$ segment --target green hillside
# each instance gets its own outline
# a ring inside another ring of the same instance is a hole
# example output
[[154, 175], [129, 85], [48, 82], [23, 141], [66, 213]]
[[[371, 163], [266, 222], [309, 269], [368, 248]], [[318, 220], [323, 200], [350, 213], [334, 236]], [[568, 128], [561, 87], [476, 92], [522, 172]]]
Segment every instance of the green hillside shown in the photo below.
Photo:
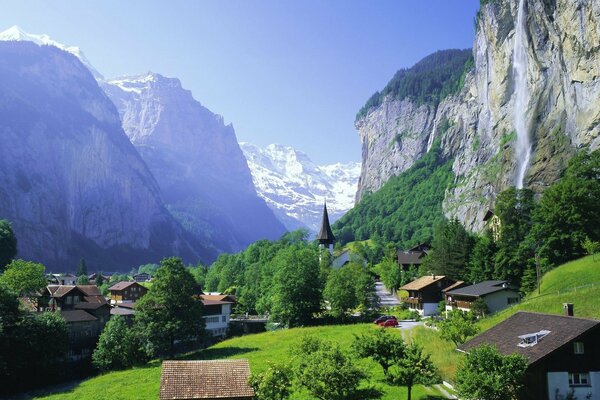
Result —
[[548, 272], [542, 277], [539, 295], [537, 290], [527, 296], [521, 303], [500, 312], [488, 318], [481, 320], [479, 324], [485, 330], [495, 325], [519, 310], [557, 314], [563, 314], [563, 303], [573, 303], [576, 317], [600, 319], [600, 256], [597, 255], [595, 262], [592, 255], [562, 265]]
[[[354, 334], [361, 334], [377, 328], [372, 324], [358, 324], [356, 325], [343, 325], [289, 329], [239, 337], [224, 341], [208, 349], [188, 355], [186, 359], [207, 359], [240, 358], [248, 359], [253, 373], [259, 372], [267, 368], [269, 362], [290, 364], [289, 346], [300, 340], [305, 335], [315, 335], [327, 340], [337, 342], [343, 349], [348, 349], [354, 339]], [[113, 372], [89, 379], [77, 384], [55, 390], [50, 394], [34, 398], [53, 400], [96, 400], [109, 398], [114, 400], [145, 399], [158, 399], [160, 382], [160, 363], [154, 360], [145, 367], [124, 371]], [[370, 382], [384, 392], [382, 399], [406, 398], [406, 388], [387, 385], [383, 379], [383, 373], [379, 365], [370, 360], [359, 360], [360, 365], [371, 374]], [[435, 387], [416, 386], [413, 390], [413, 399], [444, 398]], [[448, 352], [452, 351], [445, 342], [435, 341], [435, 346]], [[299, 393], [293, 399], [307, 399], [307, 393]], [[426, 345], [432, 341], [424, 338], [421, 342]], [[441, 373], [447, 372], [447, 366], [442, 366]], [[443, 358], [438, 355], [433, 358], [435, 362]], [[400, 330], [389, 330], [395, 334], [401, 334]]]

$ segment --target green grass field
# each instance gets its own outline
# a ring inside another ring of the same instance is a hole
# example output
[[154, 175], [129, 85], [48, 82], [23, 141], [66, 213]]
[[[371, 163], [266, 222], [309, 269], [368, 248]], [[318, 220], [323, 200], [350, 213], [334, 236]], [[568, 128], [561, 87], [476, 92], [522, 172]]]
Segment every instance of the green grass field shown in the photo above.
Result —
[[[202, 359], [245, 358], [249, 360], [252, 372], [257, 373], [267, 368], [269, 362], [289, 364], [291, 357], [289, 350], [290, 345], [297, 342], [305, 335], [315, 335], [327, 340], [338, 343], [342, 348], [348, 349], [354, 339], [354, 334], [361, 334], [377, 328], [371, 324], [358, 324], [356, 325], [340, 325], [293, 329], [243, 336], [224, 341], [205, 350], [187, 355], [185, 359]], [[145, 367], [124, 371], [112, 372], [83, 381], [73, 386], [59, 389], [52, 394], [36, 397], [36, 399], [94, 400], [98, 399], [157, 399], [159, 394], [160, 374], [160, 363], [154, 360]], [[402, 387], [393, 387], [384, 382], [382, 368], [372, 360], [360, 360], [359, 364], [371, 374], [370, 384], [383, 392], [382, 399], [399, 399], [406, 398], [406, 389]], [[428, 399], [443, 398], [439, 391], [432, 387], [416, 386], [413, 390], [413, 399]], [[432, 340], [430, 335], [436, 333], [425, 328], [417, 328], [411, 336], [427, 347], [432, 343], [447, 349], [443, 344]], [[444, 375], [448, 368], [444, 360], [445, 356], [440, 353], [432, 356], [434, 361], [445, 364], [440, 369]], [[298, 393], [293, 399], [309, 399], [306, 393]], [[401, 334], [400, 331], [389, 329], [392, 334]]]

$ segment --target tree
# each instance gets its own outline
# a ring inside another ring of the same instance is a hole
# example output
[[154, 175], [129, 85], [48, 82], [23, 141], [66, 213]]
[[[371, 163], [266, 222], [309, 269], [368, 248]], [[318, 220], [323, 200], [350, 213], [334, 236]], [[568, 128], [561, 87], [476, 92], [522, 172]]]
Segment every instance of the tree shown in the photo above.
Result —
[[470, 312], [466, 313], [459, 310], [453, 310], [448, 313], [448, 317], [438, 323], [438, 328], [442, 339], [453, 342], [457, 346], [465, 342], [470, 337], [478, 333], [479, 329], [475, 324], [476, 318], [474, 314]]
[[521, 355], [515, 353], [507, 356], [502, 355], [495, 347], [488, 345], [483, 345], [468, 352], [464, 361], [459, 367], [456, 374], [456, 388], [460, 398], [467, 400], [485, 399], [490, 400], [515, 400], [519, 398], [519, 392], [523, 385], [523, 381], [527, 368], [527, 359]]
[[437, 371], [433, 363], [430, 359], [430, 355], [423, 352], [423, 348], [416, 343], [411, 343], [405, 347], [403, 356], [397, 360], [390, 370], [390, 377], [393, 384], [407, 387], [407, 399], [411, 400], [412, 387], [416, 384], [427, 384], [433, 381], [437, 376]]
[[449, 221], [445, 220], [436, 227], [434, 238], [432, 243], [433, 251], [428, 255], [427, 266], [431, 272], [440, 275], [444, 275], [452, 279], [459, 280], [463, 280], [467, 279], [468, 272], [466, 267], [469, 262], [474, 242], [473, 237], [458, 220], [455, 218]]
[[289, 366], [283, 365], [269, 364], [267, 370], [259, 374], [250, 376], [249, 384], [253, 387], [257, 400], [281, 400], [289, 398], [291, 394], [291, 388], [293, 376], [293, 371]]
[[13, 260], [17, 253], [17, 240], [15, 236], [10, 223], [6, 220], [0, 220], [0, 272]]
[[46, 286], [47, 282], [45, 276], [45, 267], [41, 264], [19, 259], [18, 260], [14, 260], [6, 266], [6, 270], [0, 277], [0, 285], [4, 285], [19, 296], [24, 297], [32, 297], [36, 296], [38, 291]]
[[104, 283], [104, 280], [103, 273], [100, 271], [99, 270], [96, 274], [96, 278], [95, 283], [97, 287], [101, 287]]
[[78, 265], [77, 274], [75, 274], [79, 277], [84, 275], [87, 276], [88, 274], [86, 262], [84, 258], [81, 258]]
[[333, 316], [339, 318], [344, 316], [352, 310], [358, 307], [367, 308], [371, 307], [374, 300], [374, 287], [372, 279], [366, 270], [364, 266], [355, 262], [350, 263], [330, 273], [323, 293], [324, 298], [329, 302]]
[[76, 282], [77, 285], [88, 285], [89, 283], [89, 279], [87, 275], [81, 275], [77, 277]]
[[599, 251], [600, 253], [600, 242], [596, 241], [592, 241], [588, 236], [582, 244], [582, 246], [585, 250], [588, 255], [592, 255], [593, 257], [593, 261], [595, 261], [595, 256]]
[[296, 354], [299, 359], [296, 374], [299, 384], [305, 387], [311, 395], [321, 400], [341, 400], [358, 398], [360, 392], [358, 388], [361, 381], [367, 377], [366, 373], [356, 366], [350, 358], [337, 346], [324, 341], [308, 339], [309, 345], [298, 347], [304, 351]]
[[389, 289], [394, 293], [402, 286], [403, 282], [403, 277], [402, 268], [394, 257], [385, 256], [381, 262], [377, 264], [376, 269], [379, 274], [381, 279], [385, 286]]
[[174, 355], [174, 347], [175, 341], [184, 341], [198, 338], [203, 334], [204, 322], [202, 318], [203, 308], [201, 301], [192, 297], [195, 292], [196, 284], [191, 274], [184, 266], [181, 259], [174, 257], [163, 259], [153, 281], [152, 287], [145, 296], [140, 299], [136, 306], [135, 322], [136, 328], [147, 343], [147, 351], [149, 355], [154, 355], [168, 352], [170, 356]]
[[316, 247], [310, 248], [304, 245], [291, 245], [279, 251], [271, 263], [276, 268], [271, 295], [271, 311], [273, 320], [283, 323], [290, 327], [303, 325], [309, 322], [315, 313], [321, 310], [322, 294], [322, 284], [320, 280], [318, 254]]
[[386, 378], [388, 377], [389, 368], [404, 356], [406, 346], [401, 336], [397, 334], [388, 332], [387, 330], [381, 328], [376, 330], [372, 333], [360, 335], [356, 335], [352, 347], [358, 356], [362, 358], [371, 358], [382, 367]]
[[123, 317], [119, 315], [115, 315], [109, 321], [104, 328], [98, 340], [97, 346], [92, 355], [92, 362], [95, 367], [101, 371], [115, 370], [127, 368], [145, 360], [139, 339], [134, 330], [128, 327]]
[[480, 282], [493, 279], [495, 272], [494, 262], [497, 249], [496, 243], [493, 241], [491, 230], [486, 230], [483, 235], [477, 237], [468, 265], [469, 273], [468, 277], [470, 282]]
[[489, 310], [485, 301], [481, 298], [477, 298], [476, 300], [471, 303], [471, 308], [470, 310], [473, 314], [474, 315], [478, 317], [482, 317], [489, 313]]
[[522, 277], [520, 290], [522, 294], [527, 294], [534, 291], [537, 286], [537, 275], [536, 270], [532, 266], [528, 266], [525, 270]]

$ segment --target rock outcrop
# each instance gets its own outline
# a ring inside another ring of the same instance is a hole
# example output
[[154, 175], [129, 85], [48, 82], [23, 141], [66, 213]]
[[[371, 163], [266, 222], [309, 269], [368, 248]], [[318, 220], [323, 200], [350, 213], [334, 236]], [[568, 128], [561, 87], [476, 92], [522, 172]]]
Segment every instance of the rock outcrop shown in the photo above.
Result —
[[477, 17], [476, 32], [473, 49], [474, 66], [465, 77], [461, 90], [444, 98], [435, 106], [419, 104], [409, 98], [385, 97], [381, 103], [369, 109], [355, 122], [363, 143], [363, 169], [356, 197], [378, 189], [392, 176], [403, 172], [425, 153], [433, 141], [439, 139], [446, 156], [454, 160], [455, 183], [446, 193], [444, 208], [447, 217], [456, 216], [472, 229], [481, 229], [483, 213], [493, 204], [498, 193], [515, 183], [516, 174], [514, 112], [524, 113], [529, 122], [533, 153], [523, 184], [539, 193], [559, 178], [569, 158], [579, 149], [586, 147], [596, 149], [600, 143], [600, 3], [587, 0], [523, 0], [526, 20], [525, 40], [528, 63], [526, 79], [529, 92], [529, 102], [524, 109], [515, 110], [515, 80], [513, 74], [514, 39], [519, 0], [489, 2], [481, 7]]
[[125, 132], [144, 160], [157, 181], [169, 210], [180, 223], [206, 245], [212, 245], [219, 251], [235, 252], [260, 239], [277, 239], [286, 231], [284, 227], [256, 192], [246, 160], [240, 148], [232, 125], [225, 125], [222, 117], [213, 113], [193, 98], [191, 92], [183, 88], [179, 80], [154, 73], [139, 76], [114, 79], [102, 83], [102, 87], [118, 109]]
[[80, 257], [85, 257], [90, 268], [107, 270], [128, 269], [143, 262], [155, 262], [166, 256], [179, 255], [189, 262], [196, 262], [201, 256], [208, 257], [208, 250], [197, 247], [165, 208], [158, 185], [145, 164], [122, 130], [119, 115], [90, 72], [76, 57], [52, 46], [40, 46], [27, 42], [0, 42], [0, 188], [0, 217], [11, 221], [18, 240], [18, 256], [41, 262], [51, 269], [69, 270], [74, 268]]

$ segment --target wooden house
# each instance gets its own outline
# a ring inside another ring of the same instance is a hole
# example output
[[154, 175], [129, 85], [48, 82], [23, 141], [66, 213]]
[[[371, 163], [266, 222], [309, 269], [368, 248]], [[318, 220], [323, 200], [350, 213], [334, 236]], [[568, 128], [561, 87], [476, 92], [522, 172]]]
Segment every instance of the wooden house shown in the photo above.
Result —
[[160, 400], [192, 400], [196, 399], [211, 400], [236, 400], [253, 399], [255, 394], [248, 382], [250, 371], [248, 360], [242, 359], [234, 360], [177, 361], [168, 360], [163, 362], [162, 367], [160, 386]]
[[571, 305], [566, 305], [567, 315], [554, 315], [519, 311], [499, 324], [477, 336], [459, 347], [461, 351], [468, 352], [483, 344], [493, 345], [504, 355], [516, 353], [523, 355], [527, 359], [528, 365], [523, 390], [518, 399], [527, 400], [545, 400], [565, 398], [570, 394], [579, 399], [600, 399], [600, 321], [573, 317]]
[[445, 291], [446, 309], [448, 310], [459, 309], [465, 311], [471, 310], [473, 302], [481, 298], [486, 305], [489, 313], [494, 313], [520, 301], [520, 294], [517, 287], [509, 284], [507, 281], [499, 280], [488, 280], [472, 285], [455, 288]]
[[428, 253], [430, 249], [429, 245], [423, 244], [419, 244], [407, 250], [399, 250], [397, 253], [397, 262], [399, 266], [401, 266], [404, 271], [408, 271], [411, 266], [420, 266], [423, 262], [425, 257]]
[[398, 289], [408, 291], [408, 295], [400, 299], [408, 305], [409, 309], [417, 311], [420, 315], [425, 316], [434, 315], [438, 313], [438, 303], [443, 300], [443, 290], [457, 282], [442, 275], [428, 275], [417, 279]]
[[119, 282], [115, 284], [109, 288], [111, 303], [135, 302], [145, 295], [147, 293], [148, 289], [137, 282], [133, 281], [129, 281], [127, 282]]

